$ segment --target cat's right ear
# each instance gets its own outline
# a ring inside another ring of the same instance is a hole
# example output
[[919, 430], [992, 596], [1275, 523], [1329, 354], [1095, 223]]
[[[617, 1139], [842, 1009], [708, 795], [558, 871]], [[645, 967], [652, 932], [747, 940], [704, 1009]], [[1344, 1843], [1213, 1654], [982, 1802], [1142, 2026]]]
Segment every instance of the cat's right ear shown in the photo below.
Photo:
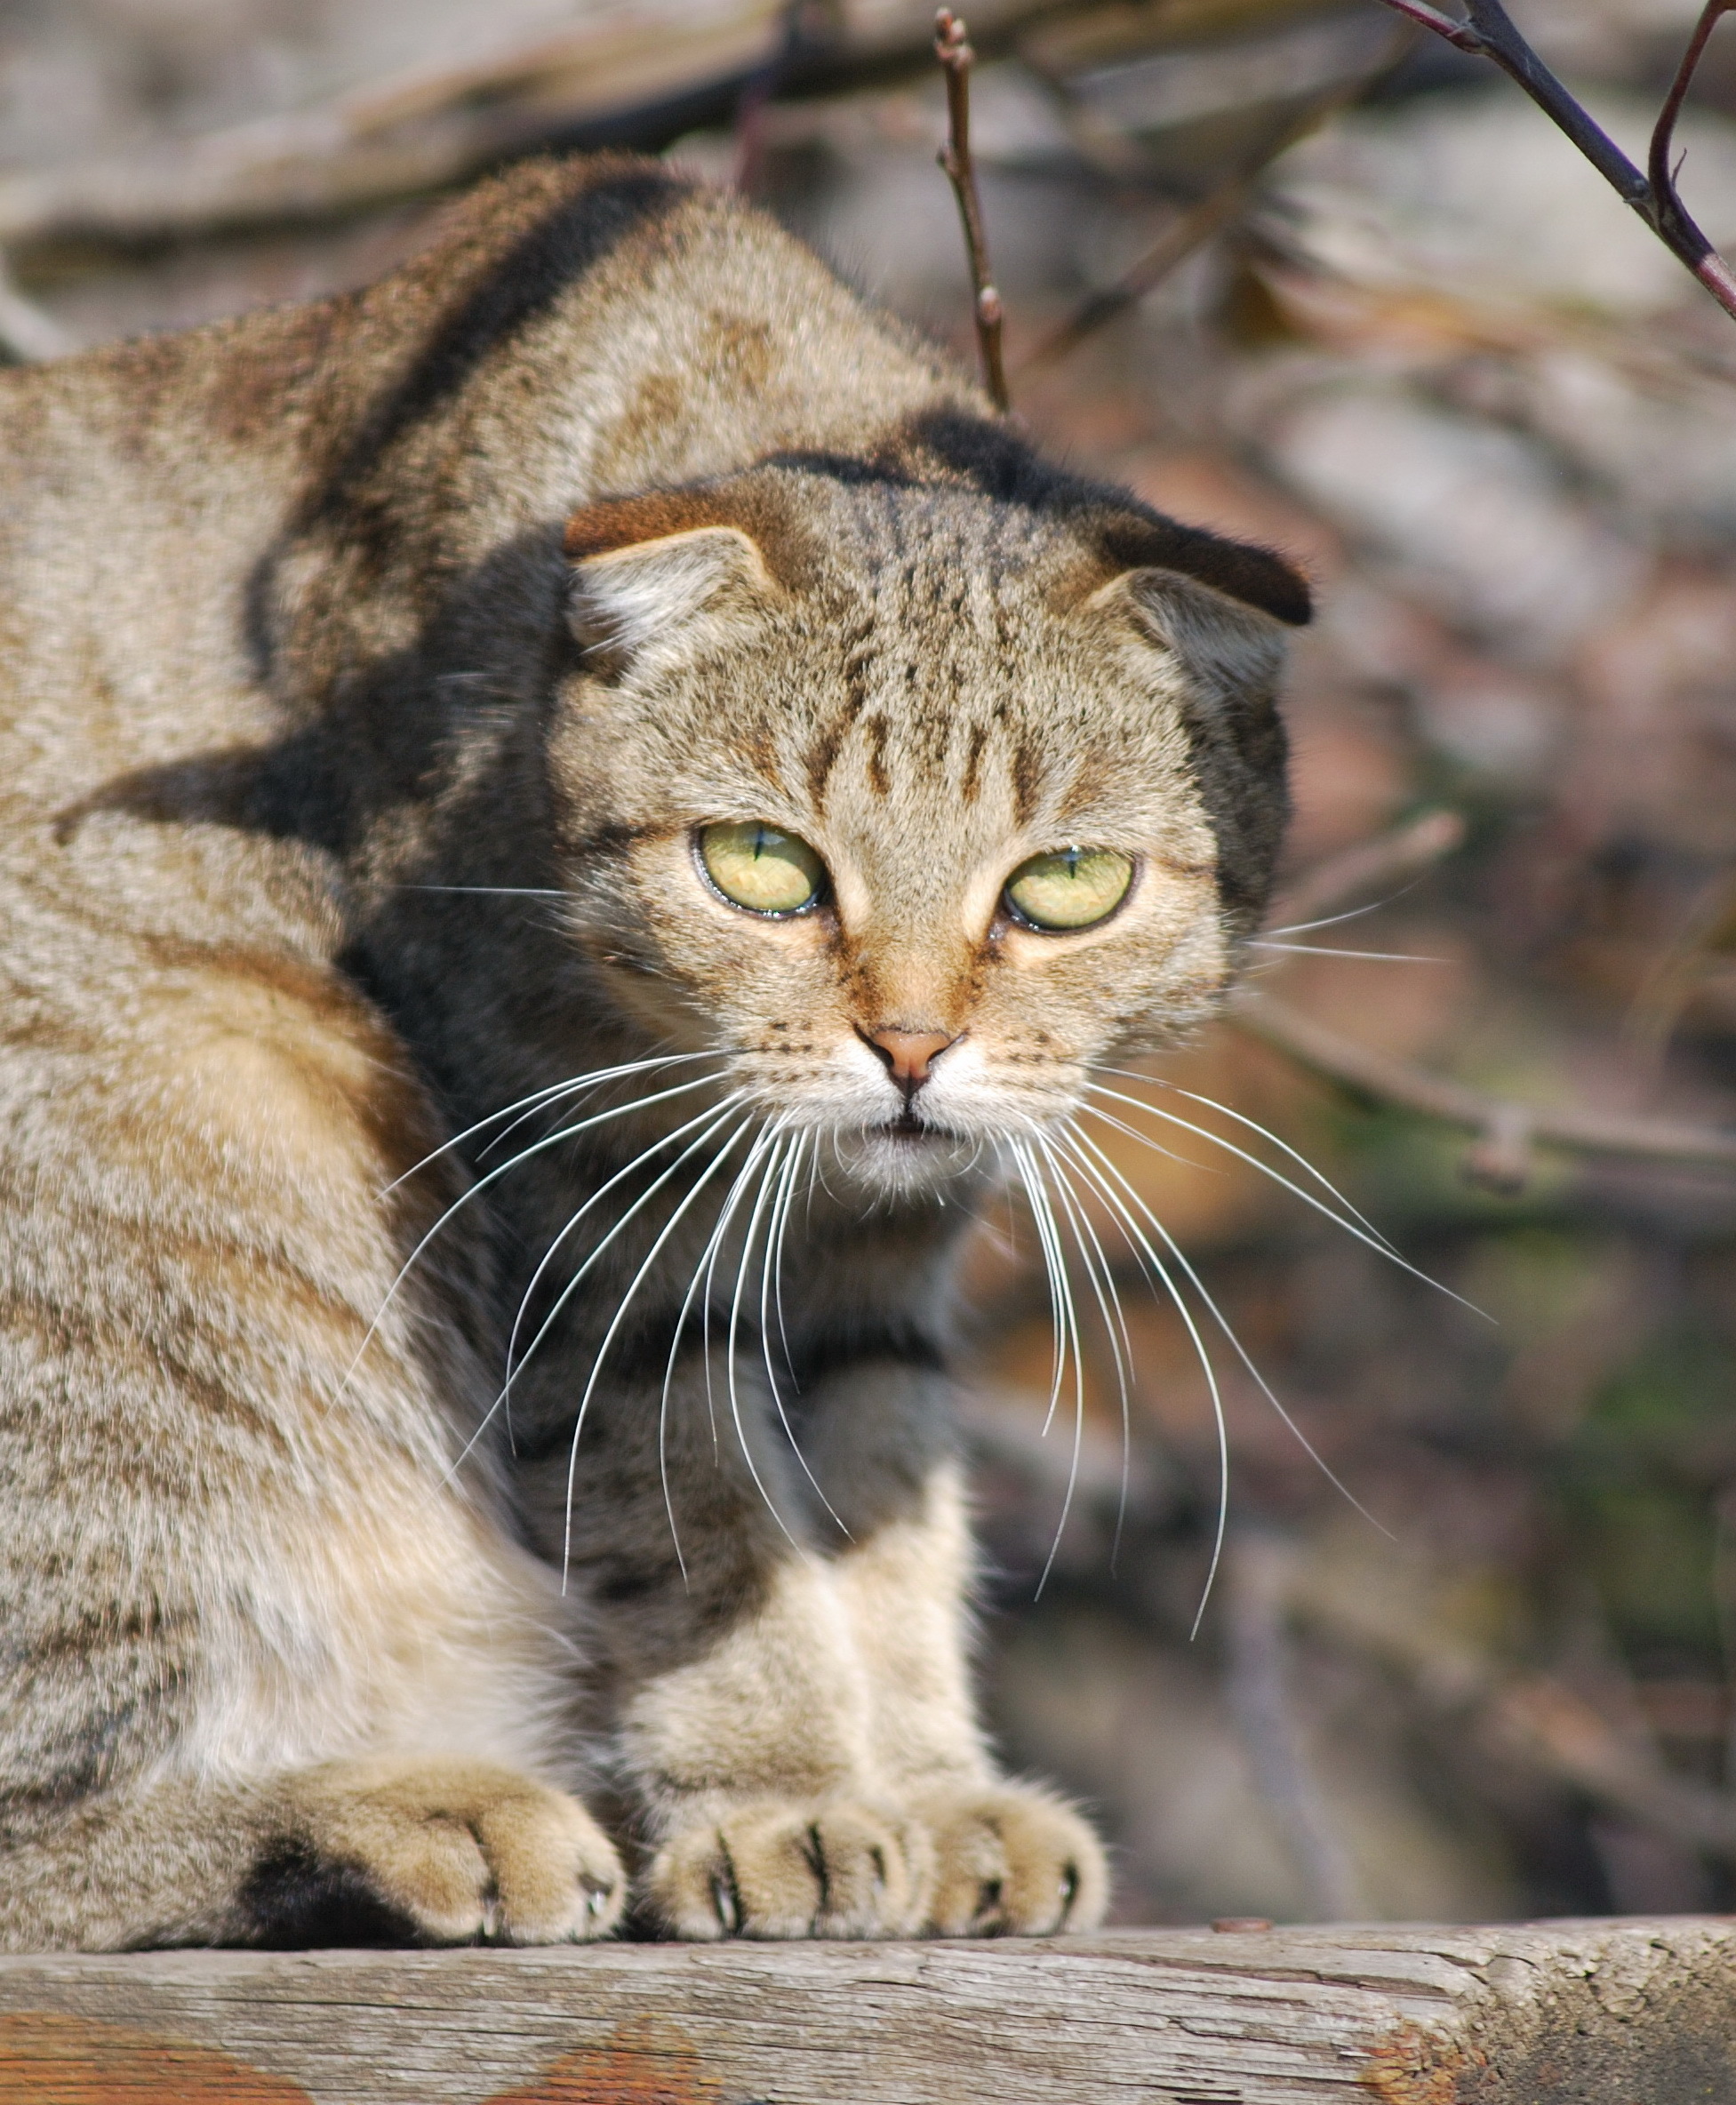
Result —
[[654, 660], [678, 662], [726, 626], [766, 607], [780, 592], [754, 539], [738, 525], [711, 522], [675, 524], [660, 505], [600, 505], [576, 515], [567, 526], [564, 546], [573, 565], [568, 618], [591, 670], [607, 675]]

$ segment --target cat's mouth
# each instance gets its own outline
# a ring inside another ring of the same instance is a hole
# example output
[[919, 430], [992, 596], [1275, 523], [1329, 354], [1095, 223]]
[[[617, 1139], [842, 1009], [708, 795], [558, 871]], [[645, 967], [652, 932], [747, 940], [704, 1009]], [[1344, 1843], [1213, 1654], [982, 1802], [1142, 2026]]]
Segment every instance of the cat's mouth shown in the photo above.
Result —
[[966, 1137], [946, 1127], [924, 1122], [908, 1111], [894, 1119], [865, 1129], [869, 1137], [888, 1140], [900, 1143], [939, 1143], [955, 1146], [964, 1144]]

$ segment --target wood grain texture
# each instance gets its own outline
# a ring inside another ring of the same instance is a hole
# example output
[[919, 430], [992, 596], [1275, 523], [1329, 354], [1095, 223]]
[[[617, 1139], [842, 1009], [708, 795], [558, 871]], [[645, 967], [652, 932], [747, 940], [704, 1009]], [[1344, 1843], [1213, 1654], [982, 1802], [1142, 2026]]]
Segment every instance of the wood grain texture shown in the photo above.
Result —
[[1676, 1918], [1453, 1929], [1400, 1927], [1118, 1933], [1089, 1940], [977, 1944], [633, 1946], [535, 1951], [190, 1953], [0, 1958], [0, 2105], [1732, 2105], [1736, 2100], [1736, 1919]]

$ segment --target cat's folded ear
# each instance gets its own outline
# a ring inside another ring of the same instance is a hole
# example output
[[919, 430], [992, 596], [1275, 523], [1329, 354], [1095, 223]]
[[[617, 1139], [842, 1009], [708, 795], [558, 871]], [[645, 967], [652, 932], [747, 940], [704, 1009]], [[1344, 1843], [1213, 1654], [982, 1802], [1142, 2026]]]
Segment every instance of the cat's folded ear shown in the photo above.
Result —
[[1099, 588], [1085, 604], [1121, 629], [1148, 669], [1153, 692], [1175, 708], [1188, 735], [1199, 788], [1218, 838], [1220, 886], [1226, 905], [1251, 923], [1264, 907], [1288, 809], [1285, 732], [1276, 700], [1284, 658], [1284, 619], [1220, 587], [1178, 569], [1148, 565], [1126, 571]]
[[729, 623], [770, 605], [781, 593], [758, 541], [746, 527], [681, 493], [601, 503], [576, 513], [566, 526], [564, 548], [573, 566], [569, 619], [591, 669], [607, 674], [654, 656], [682, 659]]
[[1094, 537], [1103, 569], [1115, 578], [1146, 570], [1178, 574], [1289, 627], [1307, 626], [1313, 613], [1309, 583], [1292, 564], [1272, 551], [1146, 512], [1112, 510], [1096, 518]]
[[1270, 701], [1284, 661], [1284, 638], [1277, 621], [1233, 596], [1178, 571], [1143, 566], [1121, 573], [1093, 593], [1086, 604], [1092, 609], [1127, 621], [1141, 639], [1179, 660], [1188, 672], [1195, 690], [1236, 713]]
[[1268, 706], [1284, 661], [1284, 627], [1304, 625], [1312, 615], [1308, 583], [1283, 559], [1266, 550], [1154, 516], [1131, 512], [1099, 517], [1096, 534], [1099, 578], [1108, 573], [1085, 602], [1091, 608], [1124, 618], [1142, 637], [1181, 661], [1190, 674], [1196, 698], [1237, 716]]

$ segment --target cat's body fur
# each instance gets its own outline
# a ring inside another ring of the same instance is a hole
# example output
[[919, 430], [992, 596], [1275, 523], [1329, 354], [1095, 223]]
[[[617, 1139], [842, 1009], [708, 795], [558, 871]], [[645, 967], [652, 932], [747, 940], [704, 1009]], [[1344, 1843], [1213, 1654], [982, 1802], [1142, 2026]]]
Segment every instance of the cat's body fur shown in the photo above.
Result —
[[[677, 1317], [729, 1175], [673, 1231], [591, 1384], [597, 1348], [692, 1169], [604, 1254], [492, 1416], [513, 1313], [552, 1244], [531, 1328], [620, 1208], [560, 1232], [631, 1154], [719, 1099], [694, 1089], [481, 1179], [552, 1120], [444, 1143], [532, 1093], [618, 1061], [727, 1051], [581, 1101], [587, 1113], [724, 1069], [772, 1110], [840, 1090], [869, 1126], [897, 1110], [864, 1030], [939, 1029], [961, 1132], [993, 1127], [980, 1044], [1002, 1046], [1004, 1108], [1037, 1120], [1081, 1063], [1204, 1014], [1268, 877], [1283, 805], [1270, 620], [1302, 611], [1281, 565], [1164, 524], [1039, 468], [959, 380], [860, 305], [766, 221], [635, 162], [529, 166], [470, 201], [431, 252], [368, 292], [4, 377], [0, 388], [0, 1949], [378, 1934], [545, 1940], [605, 1932], [626, 1899], [615, 1850], [568, 1791], [584, 1791], [645, 1856], [645, 1917], [691, 1935], [1049, 1928], [1101, 1910], [1101, 1853], [1068, 1808], [997, 1778], [972, 1717], [963, 1653], [969, 1547], [945, 1417], [948, 1257], [965, 1213], [928, 1173], [839, 1162], [786, 1237], [778, 1345], [806, 1469], [776, 1423], [756, 1272], [732, 1302], [741, 1225], [717, 1267], [711, 1340]], [[1123, 829], [1166, 874], [1129, 907], [1149, 939], [1103, 1021], [1090, 939], [965, 939], [946, 882], [876, 844], [940, 811], [960, 868], [1065, 820]], [[834, 925], [755, 924], [690, 885], [689, 825], [764, 815], [813, 836], [833, 812]], [[1065, 769], [993, 687], [996, 667], [1060, 692], [1107, 652], [1142, 697], [1118, 728], [1063, 732]], [[1114, 592], [1154, 564], [1212, 580], [1171, 609], [1190, 644], [1159, 677]], [[1038, 1016], [994, 1024], [1012, 961], [1049, 973]], [[1124, 811], [1091, 772], [1097, 744], [1144, 786]], [[393, 1287], [407, 1257], [465, 1190], [475, 1192]], [[986, 1173], [952, 1161], [955, 1201]]]

